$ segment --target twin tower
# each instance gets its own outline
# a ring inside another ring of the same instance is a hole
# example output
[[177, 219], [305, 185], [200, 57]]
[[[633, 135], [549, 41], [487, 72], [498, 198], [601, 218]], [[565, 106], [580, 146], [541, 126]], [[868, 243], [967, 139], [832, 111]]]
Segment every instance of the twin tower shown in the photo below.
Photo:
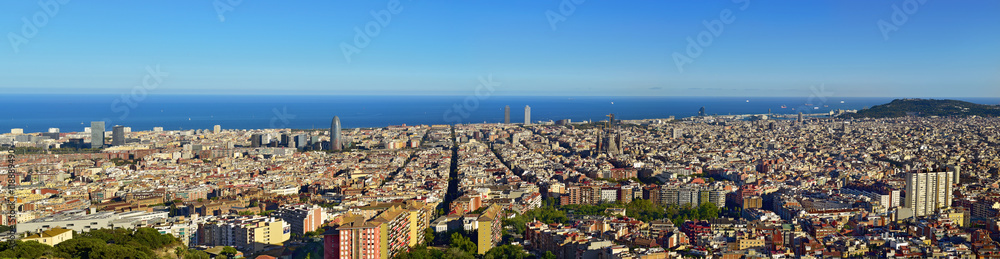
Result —
[[[524, 125], [529, 125], [531, 124], [530, 115], [531, 111], [530, 106], [526, 105], [524, 109]], [[510, 107], [511, 106], [507, 105], [504, 110], [504, 123], [509, 125], [510, 121]]]

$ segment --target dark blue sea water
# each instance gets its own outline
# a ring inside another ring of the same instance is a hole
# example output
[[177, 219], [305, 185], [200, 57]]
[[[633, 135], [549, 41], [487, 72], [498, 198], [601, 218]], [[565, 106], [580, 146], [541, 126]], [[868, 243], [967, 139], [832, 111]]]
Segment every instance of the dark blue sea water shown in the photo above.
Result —
[[[126, 100], [114, 95], [0, 95], [0, 132], [13, 128], [23, 128], [27, 132], [45, 132], [49, 127], [60, 128], [62, 132], [82, 131], [91, 121], [104, 120], [109, 128], [114, 125], [128, 126], [137, 131], [150, 130], [154, 127], [163, 127], [167, 130], [186, 129], [209, 129], [218, 124], [227, 129], [293, 128], [301, 129], [328, 128], [332, 117], [339, 116], [344, 128], [369, 127], [382, 127], [390, 125], [502, 122], [504, 105], [511, 105], [511, 122], [523, 122], [525, 104], [531, 106], [531, 121], [544, 121], [564, 119], [575, 121], [607, 119], [603, 116], [612, 112], [621, 119], [665, 118], [672, 115], [679, 118], [697, 115], [699, 108], [704, 106], [708, 114], [733, 114], [766, 113], [770, 108], [773, 113], [814, 113], [840, 109], [858, 109], [889, 102], [894, 98], [828, 98], [778, 97], [769, 98], [703, 97], [536, 97], [492, 96], [481, 99], [471, 96], [287, 96], [236, 95], [230, 96], [206, 95], [150, 95], [140, 101]], [[977, 103], [1000, 104], [1000, 98], [956, 98]], [[808, 102], [814, 106], [804, 106]]]

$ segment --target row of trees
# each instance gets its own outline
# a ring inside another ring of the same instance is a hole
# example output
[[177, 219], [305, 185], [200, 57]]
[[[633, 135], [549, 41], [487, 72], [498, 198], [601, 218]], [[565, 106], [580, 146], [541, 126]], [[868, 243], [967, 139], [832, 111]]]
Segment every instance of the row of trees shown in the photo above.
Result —
[[572, 212], [577, 215], [591, 215], [608, 216], [604, 211], [609, 208], [626, 208], [626, 216], [647, 222], [657, 220], [668, 219], [677, 224], [687, 220], [701, 220], [718, 218], [721, 211], [715, 204], [709, 202], [703, 203], [694, 208], [691, 204], [686, 204], [681, 206], [671, 205], [666, 206], [655, 204], [648, 200], [642, 199], [637, 199], [627, 204], [617, 203], [610, 203], [594, 205], [568, 205], [560, 206], [560, 209]]
[[[446, 248], [438, 247], [429, 247], [425, 245], [421, 245], [410, 249], [410, 251], [402, 253], [395, 258], [399, 259], [432, 258], [465, 258], [470, 259], [475, 258], [478, 251], [478, 247], [474, 240], [467, 236], [472, 234], [461, 231], [448, 232], [451, 234], [442, 236], [444, 237], [435, 238], [434, 229], [428, 228], [425, 231], [425, 244], [434, 245], [436, 240], [438, 244], [445, 244]], [[511, 245], [500, 245], [489, 250], [481, 258], [491, 259], [510, 258], [533, 258], [533, 256], [525, 251], [521, 246]], [[550, 257], [543, 257], [547, 259], [556, 257], [553, 255]]]
[[513, 218], [504, 220], [504, 225], [512, 227], [515, 233], [524, 234], [526, 223], [536, 220], [547, 224], [556, 223], [564, 223], [568, 221], [567, 212], [577, 215], [609, 216], [604, 211], [609, 208], [626, 208], [626, 216], [647, 222], [657, 220], [667, 219], [678, 225], [688, 220], [701, 220], [718, 218], [722, 211], [714, 203], [703, 203], [696, 207], [687, 204], [682, 206], [673, 205], [663, 206], [644, 199], [637, 199], [627, 204], [619, 203], [608, 203], [593, 205], [577, 204], [560, 206], [548, 199], [542, 207], [528, 211]]
[[[410, 249], [410, 251], [399, 254], [396, 258], [403, 259], [447, 258], [470, 259], [477, 258], [478, 247], [471, 239], [459, 233], [453, 233], [451, 234], [448, 248], [429, 247], [422, 245]], [[489, 259], [513, 258], [520, 259], [534, 258], [535, 257], [523, 250], [522, 246], [510, 245], [500, 245], [489, 250], [480, 258]], [[547, 259], [556, 257], [552, 254], [551, 257], [544, 257]]]

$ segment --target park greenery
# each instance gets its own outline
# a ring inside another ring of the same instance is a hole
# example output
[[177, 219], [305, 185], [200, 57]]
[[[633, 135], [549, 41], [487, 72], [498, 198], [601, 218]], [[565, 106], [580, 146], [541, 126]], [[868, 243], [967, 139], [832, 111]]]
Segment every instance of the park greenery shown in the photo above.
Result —
[[849, 113], [842, 115], [843, 117], [856, 118], [888, 118], [903, 117], [912, 115], [917, 116], [974, 116], [993, 117], [1000, 116], [1000, 106], [977, 104], [963, 101], [953, 100], [913, 99], [896, 99], [887, 104], [877, 105], [870, 108], [860, 110], [855, 113]]
[[[407, 252], [403, 252], [394, 258], [401, 259], [434, 258], [477, 258], [478, 247], [475, 241], [471, 238], [472, 234], [464, 231], [451, 231], [444, 233], [435, 233], [431, 227], [425, 230], [425, 243], [412, 248]], [[511, 245], [500, 245], [491, 249], [479, 258], [489, 259], [512, 258], [533, 258], [533, 256], [525, 251], [521, 246]], [[426, 245], [439, 245], [430, 247]]]
[[[154, 251], [174, 246], [181, 246], [181, 241], [169, 234], [162, 234], [151, 228], [140, 228], [135, 230], [123, 229], [97, 229], [75, 235], [72, 239], [59, 243], [54, 247], [33, 241], [18, 241], [12, 249], [7, 242], [0, 243], [0, 258], [39, 258], [43, 257], [50, 258], [80, 258], [84, 259], [95, 258], [159, 258]], [[207, 254], [202, 257], [197, 252], [186, 251], [183, 258], [209, 258]], [[190, 253], [194, 255], [185, 256]]]
[[512, 227], [515, 233], [523, 235], [526, 228], [526, 223], [536, 220], [545, 224], [560, 223], [567, 223], [571, 216], [610, 216], [605, 211], [609, 208], [625, 208], [627, 217], [646, 222], [658, 220], [669, 220], [677, 226], [688, 220], [702, 220], [718, 218], [722, 211], [713, 203], [703, 203], [696, 207], [689, 205], [680, 206], [674, 205], [663, 206], [644, 199], [636, 199], [627, 204], [619, 203], [605, 203], [594, 205], [579, 204], [565, 205], [558, 205], [553, 201], [546, 201], [543, 207], [533, 209], [509, 219], [504, 219], [504, 225]]

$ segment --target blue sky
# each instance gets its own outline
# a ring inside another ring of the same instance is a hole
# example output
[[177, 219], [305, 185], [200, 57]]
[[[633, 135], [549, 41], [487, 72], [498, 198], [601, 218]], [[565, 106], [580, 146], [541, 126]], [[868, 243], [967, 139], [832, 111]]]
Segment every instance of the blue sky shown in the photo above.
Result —
[[[160, 1], [68, 1], [50, 16], [36, 1], [4, 1], [0, 14], [0, 91], [8, 93], [128, 93], [140, 85], [148, 67], [158, 66], [168, 76], [148, 93], [157, 94], [331, 94], [466, 95], [474, 93], [480, 77], [491, 75], [499, 83], [495, 95], [809, 96], [819, 84], [831, 95], [849, 97], [1000, 97], [1000, 1], [928, 0], [907, 12], [905, 22], [893, 23], [894, 5], [902, 10], [908, 1], [837, 1], [753, 0], [748, 3], [737, 1], [629, 1], [587, 0], [573, 6], [572, 12], [560, 12], [559, 7], [574, 0], [446, 1], [400, 0], [399, 10], [366, 46], [346, 60], [341, 43], [353, 44], [358, 29], [377, 20], [370, 13], [385, 10], [391, 1], [235, 1], [221, 16], [212, 1]], [[702, 23], [717, 20], [723, 12], [731, 13], [730, 21], [697, 56], [679, 70], [674, 53], [687, 56], [688, 38], [711, 32]], [[48, 18], [33, 35], [25, 34], [23, 19]], [[897, 28], [884, 36], [878, 24], [881, 19]], [[553, 28], [546, 14], [550, 11], [563, 17]]]

